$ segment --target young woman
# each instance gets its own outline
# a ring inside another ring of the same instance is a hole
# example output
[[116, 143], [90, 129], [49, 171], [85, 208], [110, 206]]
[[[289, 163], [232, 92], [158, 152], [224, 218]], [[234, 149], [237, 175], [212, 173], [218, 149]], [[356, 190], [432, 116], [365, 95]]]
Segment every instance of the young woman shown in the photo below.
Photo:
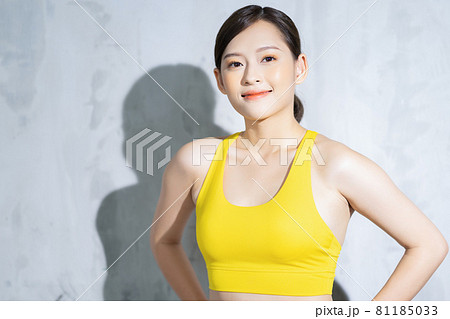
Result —
[[[214, 72], [219, 90], [227, 96], [232, 106], [244, 118], [245, 130], [228, 136], [201, 139], [183, 145], [165, 169], [160, 197], [157, 205], [150, 237], [153, 253], [163, 273], [174, 290], [182, 300], [208, 300], [181, 245], [183, 229], [192, 211], [196, 207], [197, 240], [207, 266], [209, 283], [209, 300], [332, 300], [331, 295], [336, 266], [350, 217], [355, 210], [379, 226], [405, 248], [405, 253], [392, 275], [381, 290], [372, 300], [411, 300], [425, 284], [449, 252], [447, 242], [435, 226], [396, 186], [381, 168], [371, 160], [341, 143], [300, 125], [304, 108], [295, 94], [295, 86], [306, 79], [308, 68], [306, 57], [301, 51], [298, 31], [290, 18], [280, 11], [272, 8], [250, 5], [237, 10], [225, 21], [216, 38]], [[203, 158], [213, 152], [214, 158], [194, 166], [193, 158]]]

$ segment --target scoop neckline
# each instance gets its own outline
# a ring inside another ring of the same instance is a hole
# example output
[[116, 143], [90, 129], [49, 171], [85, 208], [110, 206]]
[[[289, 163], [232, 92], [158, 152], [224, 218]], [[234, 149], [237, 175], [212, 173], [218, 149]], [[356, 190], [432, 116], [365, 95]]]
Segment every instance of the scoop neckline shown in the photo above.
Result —
[[273, 205], [277, 199], [284, 190], [292, 174], [292, 170], [299, 154], [299, 150], [300, 150], [306, 138], [311, 131], [307, 129], [300, 142], [297, 146], [294, 157], [288, 170], [287, 175], [283, 183], [275, 195], [274, 195], [266, 202], [258, 205], [248, 206], [242, 206], [236, 205], [228, 201], [225, 195], [224, 190], [224, 173], [227, 160], [228, 151], [231, 146], [243, 132], [243, 130], [232, 139], [226, 138], [230, 140], [229, 141], [228, 145], [224, 153], [223, 152], [224, 158], [221, 172], [220, 187], [221, 191], [221, 195], [226, 204], [233, 207], [237, 209], [257, 209], [269, 205]]

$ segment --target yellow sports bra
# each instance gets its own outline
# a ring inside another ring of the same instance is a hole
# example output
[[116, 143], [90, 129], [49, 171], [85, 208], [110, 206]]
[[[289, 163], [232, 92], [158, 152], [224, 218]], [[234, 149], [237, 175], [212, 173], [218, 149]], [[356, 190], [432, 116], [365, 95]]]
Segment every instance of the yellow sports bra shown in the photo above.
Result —
[[312, 157], [311, 152], [317, 132], [308, 130], [298, 146], [286, 179], [278, 193], [266, 203], [249, 207], [237, 206], [227, 201], [223, 191], [223, 172], [229, 146], [242, 132], [235, 133], [225, 138], [217, 148], [197, 199], [196, 216], [196, 234], [198, 245], [206, 264], [210, 289], [220, 291], [298, 296], [312, 296], [332, 293], [336, 264], [342, 247], [317, 210], [312, 195], [310, 170]]

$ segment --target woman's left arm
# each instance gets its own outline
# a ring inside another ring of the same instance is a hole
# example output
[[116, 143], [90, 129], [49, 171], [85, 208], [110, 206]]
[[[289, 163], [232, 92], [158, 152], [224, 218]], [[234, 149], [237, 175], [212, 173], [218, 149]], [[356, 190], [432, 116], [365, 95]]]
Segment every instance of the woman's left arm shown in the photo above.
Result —
[[335, 173], [336, 186], [354, 209], [377, 225], [398, 242], [405, 250], [404, 254], [389, 279], [373, 300], [411, 300], [423, 287], [445, 258], [448, 252], [448, 246], [447, 242], [439, 230], [413, 202], [404, 195], [380, 166], [361, 154], [341, 144], [345, 149], [341, 148], [339, 163]]

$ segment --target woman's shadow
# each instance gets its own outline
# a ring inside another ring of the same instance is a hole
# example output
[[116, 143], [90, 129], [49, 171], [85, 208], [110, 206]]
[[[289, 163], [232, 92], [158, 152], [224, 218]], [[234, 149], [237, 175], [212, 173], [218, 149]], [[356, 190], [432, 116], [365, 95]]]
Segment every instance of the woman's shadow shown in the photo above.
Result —
[[[107, 272], [103, 290], [105, 300], [180, 300], [163, 275], [151, 251], [149, 239], [149, 228], [152, 222], [161, 187], [161, 180], [165, 165], [159, 169], [154, 165], [152, 175], [147, 174], [149, 168], [144, 166], [143, 172], [136, 169], [134, 160], [130, 169], [137, 175], [138, 183], [113, 192], [107, 195], [102, 202], [97, 215], [96, 226], [105, 252]], [[196, 138], [211, 136], [224, 136], [234, 133], [225, 131], [214, 123], [215, 95], [209, 79], [200, 68], [185, 64], [158, 66], [148, 72], [152, 78], [146, 74], [137, 80], [126, 97], [123, 106], [123, 124], [124, 140], [123, 144], [124, 166], [126, 166], [126, 141], [145, 129], [160, 133], [171, 138], [167, 143], [171, 147], [170, 156], [173, 156], [180, 147]], [[195, 211], [193, 211], [183, 234], [182, 244], [206, 294], [208, 296], [208, 281], [205, 263], [197, 245], [195, 229]], [[349, 300], [342, 297], [346, 294], [335, 283], [332, 296], [336, 300]], [[153, 163], [161, 163], [167, 155], [163, 150], [154, 152]], [[134, 144], [149, 136], [146, 134]], [[136, 153], [133, 149], [133, 159]]]
[[[112, 266], [105, 275], [104, 300], [179, 300], [160, 270], [152, 253], [149, 240], [149, 228], [152, 222], [160, 192], [162, 175], [165, 166], [158, 169], [155, 164], [151, 176], [145, 166], [143, 172], [137, 170], [135, 161], [130, 169], [137, 175], [137, 184], [117, 190], [107, 195], [102, 202], [97, 215], [96, 224], [106, 257], [106, 269]], [[229, 134], [214, 124], [215, 97], [213, 89], [207, 76], [200, 68], [184, 64], [159, 66], [148, 72], [153, 78], [145, 74], [134, 84], [124, 101], [123, 108], [123, 124], [124, 140], [123, 147], [125, 168], [125, 141], [147, 128], [164, 136], [172, 137], [163, 147], [171, 146], [170, 156], [174, 155], [181, 146], [194, 139], [209, 136], [224, 136]], [[195, 230], [195, 212], [193, 212], [186, 226], [183, 236], [182, 244], [206, 292], [208, 288], [206, 267], [196, 241]], [[165, 151], [154, 151], [153, 163], [160, 163], [165, 157]], [[133, 159], [136, 153], [133, 149]]]

